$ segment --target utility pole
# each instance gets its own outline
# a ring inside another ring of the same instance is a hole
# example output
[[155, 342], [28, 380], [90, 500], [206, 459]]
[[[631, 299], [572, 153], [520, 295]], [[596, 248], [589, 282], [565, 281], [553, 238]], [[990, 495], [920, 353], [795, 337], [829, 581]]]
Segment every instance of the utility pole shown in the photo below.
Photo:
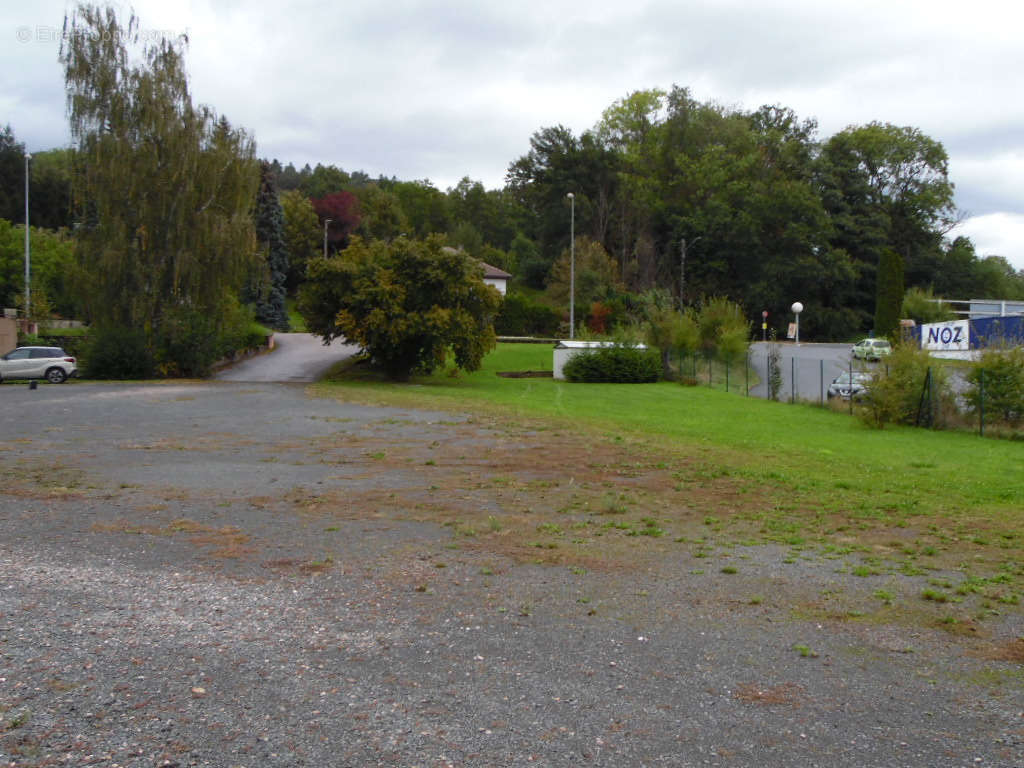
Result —
[[[685, 273], [685, 264], [687, 252], [687, 241], [684, 236], [680, 241], [680, 278], [679, 301], [680, 308], [684, 307]], [[698, 236], [691, 241], [691, 245], [696, 243], [701, 240], [703, 236]]]
[[574, 331], [575, 325], [574, 321], [575, 285], [575, 247], [574, 224], [574, 193], [570, 192], [566, 194], [570, 201], [571, 207], [571, 227], [570, 250], [570, 321], [569, 336], [570, 340], [574, 340]]
[[31, 304], [30, 275], [30, 233], [29, 229], [30, 225], [29, 218], [29, 163], [31, 159], [31, 155], [26, 152], [25, 157], [25, 256], [25, 274], [24, 287], [26, 332], [28, 328], [27, 324], [30, 322]]

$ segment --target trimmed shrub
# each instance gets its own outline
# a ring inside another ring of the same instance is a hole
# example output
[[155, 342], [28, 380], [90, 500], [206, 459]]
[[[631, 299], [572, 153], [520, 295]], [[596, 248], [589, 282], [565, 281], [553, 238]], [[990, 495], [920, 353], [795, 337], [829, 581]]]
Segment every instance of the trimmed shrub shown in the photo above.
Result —
[[614, 346], [576, 354], [564, 366], [564, 375], [571, 382], [584, 382], [650, 383], [658, 381], [661, 371], [661, 362], [658, 350], [624, 346]]
[[148, 346], [145, 333], [137, 329], [121, 327], [110, 327], [91, 330], [90, 335], [82, 354], [82, 377], [97, 379], [141, 379], [150, 378], [154, 372], [154, 362]]

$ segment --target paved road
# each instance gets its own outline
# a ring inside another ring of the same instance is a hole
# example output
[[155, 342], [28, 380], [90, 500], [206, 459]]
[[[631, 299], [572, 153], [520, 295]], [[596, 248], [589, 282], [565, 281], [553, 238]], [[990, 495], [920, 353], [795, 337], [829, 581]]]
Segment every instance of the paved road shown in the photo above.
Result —
[[336, 341], [326, 347], [318, 337], [304, 333], [276, 333], [275, 338], [275, 349], [269, 353], [250, 358], [220, 372], [216, 376], [217, 380], [243, 382], [312, 382], [324, 374], [334, 364], [358, 352], [359, 347]]
[[[816, 401], [826, 396], [828, 386], [835, 377], [851, 367], [851, 344], [839, 344], [802, 343], [798, 345], [788, 342], [779, 344], [781, 355], [782, 387], [778, 399], [788, 401], [794, 396], [793, 381], [796, 380], [795, 399]], [[766, 398], [768, 374], [767, 368], [768, 344], [758, 342], [751, 346], [751, 367], [761, 381], [751, 388], [750, 395]], [[876, 364], [853, 361], [853, 370], [869, 369]]]

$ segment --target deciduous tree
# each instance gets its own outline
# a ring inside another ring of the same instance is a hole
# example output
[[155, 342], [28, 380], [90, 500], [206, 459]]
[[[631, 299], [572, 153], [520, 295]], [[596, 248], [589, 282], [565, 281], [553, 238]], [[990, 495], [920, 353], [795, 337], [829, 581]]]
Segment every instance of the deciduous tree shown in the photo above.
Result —
[[138, 64], [134, 53], [139, 40], [139, 20], [132, 14], [123, 26], [114, 10], [82, 5], [66, 19], [61, 54], [67, 88], [71, 133], [76, 146], [73, 176], [77, 220], [81, 223], [77, 236], [78, 281], [89, 319], [101, 325], [139, 328], [154, 345], [168, 316], [202, 318], [205, 332], [222, 333], [256, 253], [252, 210], [260, 177], [251, 138], [208, 107], [193, 105], [185, 70], [186, 37], [152, 39], [143, 46]]
[[401, 237], [389, 243], [381, 240], [366, 242], [356, 236], [342, 253], [327, 259], [321, 257], [309, 263], [308, 281], [300, 291], [299, 308], [310, 330], [327, 342], [340, 337], [360, 346], [389, 377], [401, 380], [416, 372], [428, 373], [445, 365], [451, 354], [457, 367], [469, 371], [476, 370], [495, 342], [493, 322], [502, 301], [496, 289], [484, 283], [481, 265], [464, 253], [445, 246], [443, 237], [434, 235], [422, 241]]
[[281, 193], [280, 200], [284, 222], [284, 237], [289, 257], [289, 265], [286, 283], [287, 292], [293, 294], [301, 282], [305, 281], [306, 265], [310, 260], [320, 254], [322, 246], [322, 232], [318, 217], [308, 197], [296, 188]]

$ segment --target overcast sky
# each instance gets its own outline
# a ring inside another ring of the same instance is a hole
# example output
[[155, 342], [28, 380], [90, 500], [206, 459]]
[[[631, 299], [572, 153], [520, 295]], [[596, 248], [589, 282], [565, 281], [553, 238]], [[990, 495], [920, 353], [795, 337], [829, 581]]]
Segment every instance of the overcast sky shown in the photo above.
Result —
[[[947, 147], [958, 207], [967, 218], [958, 231], [971, 236], [982, 255], [999, 254], [1024, 270], [1024, 9], [1011, 0], [960, 2], [941, 0], [761, 0], [700, 2], [644, 0], [563, 3], [556, 0], [432, 2], [373, 0], [267, 2], [263, 0], [139, 0], [133, 4], [145, 31], [188, 32], [188, 60], [194, 101], [206, 103], [255, 135], [260, 155], [300, 165], [321, 163], [409, 180], [427, 178], [443, 191], [466, 175], [490, 188], [502, 186], [508, 164], [527, 152], [530, 135], [541, 127], [564, 124], [578, 134], [594, 126], [605, 107], [634, 90], [687, 85], [695, 98], [748, 109], [768, 103], [791, 107], [802, 117], [817, 118], [822, 139], [850, 125], [878, 121], [918, 127]], [[0, 124], [9, 123], [31, 152], [68, 144], [62, 71], [57, 59], [63, 17], [71, 4], [58, 0], [3, 4], [0, 22]]]

